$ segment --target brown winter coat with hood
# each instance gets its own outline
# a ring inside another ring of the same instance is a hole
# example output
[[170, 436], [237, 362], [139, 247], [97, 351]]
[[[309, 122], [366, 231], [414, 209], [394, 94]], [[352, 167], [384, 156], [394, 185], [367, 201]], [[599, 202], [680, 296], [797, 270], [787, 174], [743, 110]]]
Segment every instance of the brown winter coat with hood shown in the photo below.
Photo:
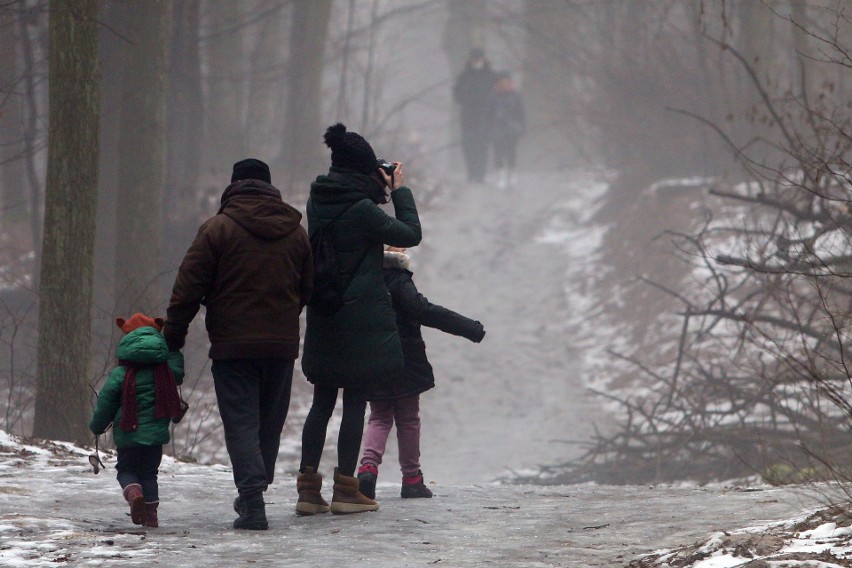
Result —
[[188, 326], [202, 305], [206, 306], [206, 326], [211, 344], [209, 355], [211, 359], [264, 358], [296, 359], [299, 353], [299, 315], [310, 296], [313, 283], [313, 263], [308, 235], [301, 225], [301, 213], [282, 201], [279, 190], [264, 181], [250, 179], [232, 183], [222, 195], [220, 212], [201, 226], [180, 267], [173, 289], [163, 333], [171, 351], [183, 348]]

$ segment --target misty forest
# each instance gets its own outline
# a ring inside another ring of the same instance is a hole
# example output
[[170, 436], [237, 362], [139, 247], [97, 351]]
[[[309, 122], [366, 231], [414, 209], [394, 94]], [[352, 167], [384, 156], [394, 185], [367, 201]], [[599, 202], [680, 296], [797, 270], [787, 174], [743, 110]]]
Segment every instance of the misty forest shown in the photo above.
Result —
[[[488, 334], [480, 347], [426, 332], [438, 387], [423, 399], [424, 461], [442, 476], [540, 484], [706, 482], [755, 476], [772, 484], [849, 479], [852, 460], [852, 353], [845, 350], [852, 320], [852, 97], [852, 7], [844, 0], [0, 0], [0, 429], [17, 436], [94, 443], [87, 426], [97, 392], [115, 361], [116, 317], [141, 312], [164, 316], [177, 269], [200, 224], [215, 214], [235, 161], [250, 157], [265, 161], [284, 200], [303, 212], [311, 181], [330, 167], [322, 133], [336, 121], [364, 135], [382, 158], [402, 161], [423, 222], [423, 244], [411, 251], [420, 288], [430, 299], [483, 321]], [[484, 180], [466, 176], [465, 143], [453, 89], [473, 49], [481, 49], [491, 69], [509, 74], [523, 102], [524, 124], [514, 172], [500, 170], [489, 153]], [[177, 459], [202, 463], [227, 463], [213, 386], [202, 310], [188, 332], [183, 396], [191, 407], [166, 450]], [[281, 452], [294, 451], [312, 393], [298, 366]]]

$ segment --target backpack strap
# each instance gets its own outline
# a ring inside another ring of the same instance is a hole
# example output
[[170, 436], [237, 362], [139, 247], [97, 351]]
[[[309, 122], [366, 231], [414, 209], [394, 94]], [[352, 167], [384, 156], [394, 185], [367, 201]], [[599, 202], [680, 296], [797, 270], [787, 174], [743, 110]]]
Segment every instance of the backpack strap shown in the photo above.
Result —
[[[372, 201], [366, 196], [348, 205], [339, 213], [335, 217], [323, 224], [317, 227], [310, 236], [311, 239], [320, 229], [327, 229], [332, 223], [338, 219], [355, 205], [365, 200]], [[369, 251], [369, 246], [367, 246], [355, 266], [357, 270], [363, 262]], [[345, 293], [351, 283], [351, 279], [342, 287], [341, 293]]]

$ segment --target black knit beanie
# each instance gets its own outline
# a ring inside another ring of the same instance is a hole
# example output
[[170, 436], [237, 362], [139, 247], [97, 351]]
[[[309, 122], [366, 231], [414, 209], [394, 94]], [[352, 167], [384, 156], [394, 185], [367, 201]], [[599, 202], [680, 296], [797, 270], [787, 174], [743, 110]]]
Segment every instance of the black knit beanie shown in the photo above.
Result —
[[248, 179], [254, 179], [266, 182], [271, 184], [271, 176], [269, 168], [267, 164], [257, 159], [244, 159], [234, 164], [231, 182]]
[[338, 123], [327, 128], [324, 138], [325, 143], [332, 150], [331, 157], [332, 166], [343, 168], [366, 174], [376, 170], [377, 166], [377, 158], [370, 144], [361, 136], [354, 132], [347, 132], [345, 125]]

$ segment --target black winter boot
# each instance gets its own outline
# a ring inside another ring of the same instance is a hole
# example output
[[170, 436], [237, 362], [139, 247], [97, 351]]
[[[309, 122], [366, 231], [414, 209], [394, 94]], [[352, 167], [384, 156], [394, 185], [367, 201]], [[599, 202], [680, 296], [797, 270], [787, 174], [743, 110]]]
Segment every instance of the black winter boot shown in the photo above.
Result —
[[433, 495], [431, 491], [425, 485], [422, 471], [418, 471], [417, 475], [413, 477], [403, 477], [401, 492], [401, 498], [431, 498]]
[[378, 471], [376, 466], [373, 464], [364, 464], [359, 468], [357, 476], [360, 484], [360, 492], [366, 497], [370, 499], [375, 499], [375, 491]]
[[233, 529], [253, 530], [268, 530], [268, 524], [265, 512], [265, 506], [262, 493], [258, 493], [248, 496], [241, 496], [236, 499], [234, 503], [235, 509], [238, 509], [239, 517], [233, 522]]

